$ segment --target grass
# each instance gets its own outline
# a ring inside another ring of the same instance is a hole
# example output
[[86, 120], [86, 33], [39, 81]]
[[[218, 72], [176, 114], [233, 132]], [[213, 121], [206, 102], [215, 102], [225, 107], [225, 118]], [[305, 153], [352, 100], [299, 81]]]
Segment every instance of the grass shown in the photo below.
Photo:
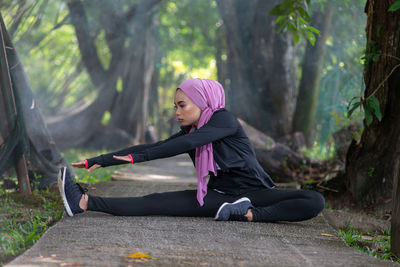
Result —
[[393, 254], [390, 250], [390, 232], [386, 231], [383, 233], [377, 233], [361, 232], [354, 229], [351, 225], [347, 225], [346, 230], [338, 230], [339, 234], [349, 246], [353, 247], [369, 255], [379, 259], [388, 260], [400, 263], [400, 258]]
[[[0, 180], [0, 262], [0, 266], [4, 265], [33, 245], [48, 228], [61, 219], [64, 211], [62, 201], [58, 194], [48, 190], [40, 191], [34, 189], [32, 195], [22, 195], [15, 191], [2, 189]], [[86, 183], [96, 183], [100, 181], [107, 181], [111, 180], [111, 174], [125, 165], [120, 165], [114, 167], [102, 168], [96, 169], [93, 173], [88, 173], [86, 169], [82, 169], [74, 168], [77, 182]], [[68, 163], [81, 161], [85, 159], [106, 153], [107, 151], [84, 150], [76, 149], [68, 149], [61, 152]], [[12, 178], [6, 177], [12, 180], [16, 181], [16, 177]]]
[[32, 195], [22, 195], [17, 192], [10, 192], [0, 189], [0, 225], [1, 229], [0, 236], [0, 265], [4, 264], [23, 252], [35, 243], [45, 231], [62, 217], [63, 211], [63, 207], [62, 202], [58, 195], [47, 190], [43, 191], [39, 191], [35, 190]]

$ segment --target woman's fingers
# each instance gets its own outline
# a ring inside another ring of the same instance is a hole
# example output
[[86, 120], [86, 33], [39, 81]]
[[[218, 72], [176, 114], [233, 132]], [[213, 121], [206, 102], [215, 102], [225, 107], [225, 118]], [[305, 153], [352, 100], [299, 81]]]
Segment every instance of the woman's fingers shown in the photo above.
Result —
[[102, 166], [98, 164], [95, 164], [89, 168], [88, 171], [89, 172], [90, 172]]
[[114, 155], [113, 158], [119, 160], [125, 161], [127, 162], [131, 162], [132, 160], [130, 156], [129, 155], [125, 156], [118, 156]]
[[74, 167], [81, 168], [85, 168], [86, 166], [85, 161], [80, 161], [82, 162], [72, 163], [70, 164]]

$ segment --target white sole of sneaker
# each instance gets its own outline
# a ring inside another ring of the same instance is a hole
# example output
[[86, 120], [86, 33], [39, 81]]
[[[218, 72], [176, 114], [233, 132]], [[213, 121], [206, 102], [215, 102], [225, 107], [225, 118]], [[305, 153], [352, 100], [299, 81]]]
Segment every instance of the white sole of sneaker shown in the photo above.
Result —
[[239, 203], [244, 201], [248, 201], [251, 202], [249, 198], [245, 197], [241, 198], [232, 203], [228, 203], [228, 202], [222, 204], [220, 208], [219, 208], [215, 217], [215, 220], [217, 220], [217, 217], [218, 219], [220, 213], [224, 206], [225, 207], [227, 205], [231, 205]]
[[67, 215], [71, 217], [74, 216], [68, 203], [65, 192], [65, 181], [66, 167], [62, 167], [62, 171], [59, 172], [58, 177], [58, 185], [59, 189], [64, 205]]

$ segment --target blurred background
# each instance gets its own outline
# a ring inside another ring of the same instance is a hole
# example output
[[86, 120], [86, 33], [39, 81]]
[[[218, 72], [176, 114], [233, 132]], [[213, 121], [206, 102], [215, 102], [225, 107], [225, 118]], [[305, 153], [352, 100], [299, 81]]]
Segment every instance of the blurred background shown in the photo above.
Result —
[[[281, 1], [206, 1], [202, 0], [146, 1], [120, 0], [108, 1], [2, 0], [0, 7], [5, 23], [28, 78], [36, 103], [58, 147], [84, 147], [114, 149], [135, 143], [152, 142], [166, 137], [179, 129], [173, 111], [173, 97], [177, 85], [185, 79], [198, 77], [219, 80], [226, 90], [227, 108], [250, 125], [277, 140], [297, 132], [304, 134], [308, 148], [315, 156], [325, 158], [333, 155], [334, 145], [333, 133], [361, 119], [355, 113], [350, 120], [346, 118], [346, 108], [351, 98], [363, 92], [363, 61], [361, 57], [365, 47], [365, 1], [312, 1], [308, 9], [312, 26], [320, 30], [321, 41], [313, 46], [304, 38], [295, 45], [291, 33], [279, 33], [274, 17], [268, 12]], [[306, 98], [301, 90], [312, 96]]]

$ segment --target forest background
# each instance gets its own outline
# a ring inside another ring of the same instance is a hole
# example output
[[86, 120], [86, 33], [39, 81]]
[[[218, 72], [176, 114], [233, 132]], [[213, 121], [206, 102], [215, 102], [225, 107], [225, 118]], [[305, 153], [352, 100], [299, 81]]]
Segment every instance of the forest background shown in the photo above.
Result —
[[[96, 142], [105, 131], [118, 136], [117, 130], [123, 130], [132, 142], [144, 142], [145, 133], [150, 125], [156, 127], [157, 138], [164, 138], [177, 129], [173, 116], [173, 97], [176, 86], [185, 79], [199, 77], [219, 80], [225, 86], [227, 93], [227, 107], [251, 125], [275, 138], [279, 138], [298, 130], [292, 124], [302, 75], [302, 64], [306, 59], [306, 49], [307, 43], [305, 39], [294, 45], [290, 34], [278, 33], [274, 22], [275, 18], [267, 12], [280, 1], [255, 2], [251, 4], [218, 2], [212, 1], [149, 1], [142, 16], [138, 19], [135, 14], [141, 6], [133, 1], [21, 1], [5, 1], [1, 6], [5, 22], [28, 77], [37, 103], [59, 147], [72, 146], [121, 147], [113, 141]], [[363, 62], [362, 58], [365, 47], [365, 26], [364, 1], [334, 1], [335, 6], [324, 6], [323, 2], [312, 2], [309, 13], [314, 15], [332, 13], [333, 18], [311, 22], [315, 28], [322, 29], [326, 23], [330, 23], [324, 45], [326, 50], [318, 73], [320, 77], [318, 97], [310, 104], [315, 106], [312, 127], [306, 134], [311, 143], [320, 148], [323, 156], [332, 156], [332, 133], [352, 122], [346, 119], [346, 108], [352, 97], [360, 95], [364, 87], [362, 78]], [[248, 81], [242, 81], [241, 77], [232, 77], [236, 70], [228, 64], [236, 60], [247, 73]], [[226, 29], [224, 18], [237, 15], [235, 29]], [[231, 47], [241, 45], [248, 55], [237, 55]], [[219, 10], [228, 10], [240, 8], [240, 15], [232, 13], [220, 15]], [[87, 121], [67, 119], [87, 116]], [[65, 124], [70, 130], [66, 131], [57, 124]], [[235, 36], [231, 36], [229, 30], [236, 30]], [[355, 113], [354, 120], [361, 121]], [[235, 43], [229, 38], [238, 38]], [[98, 100], [107, 97], [107, 102]]]
[[[228, 108], [237, 116], [278, 142], [290, 143], [299, 131], [306, 139], [295, 148], [313, 159], [334, 158], [336, 149], [333, 134], [344, 127], [352, 127], [356, 135], [360, 133], [363, 115], [357, 108], [349, 120], [347, 108], [352, 98], [360, 95], [364, 92], [363, 72], [365, 57], [365, 0], [354, 1], [340, 0], [327, 3], [323, 1], [283, 1], [280, 10], [276, 8], [281, 1], [202, 1], [198, 0], [164, 1], [42, 1], [4, 1], [0, 5], [8, 31], [26, 73], [33, 95], [22, 99], [39, 110], [49, 131], [37, 130], [36, 136], [49, 134], [48, 140], [37, 141], [41, 147], [37, 147], [54, 164], [61, 161], [55, 147], [42, 144], [54, 140], [57, 148], [76, 147], [116, 149], [132, 144], [151, 142], [165, 138], [179, 129], [174, 115], [173, 98], [176, 86], [185, 79], [197, 77], [219, 80], [225, 88]], [[270, 14], [274, 7], [276, 14], [300, 13], [284, 32], [275, 21], [277, 17]], [[43, 127], [40, 123], [34, 122], [30, 129]], [[350, 140], [339, 144], [346, 150]]]

